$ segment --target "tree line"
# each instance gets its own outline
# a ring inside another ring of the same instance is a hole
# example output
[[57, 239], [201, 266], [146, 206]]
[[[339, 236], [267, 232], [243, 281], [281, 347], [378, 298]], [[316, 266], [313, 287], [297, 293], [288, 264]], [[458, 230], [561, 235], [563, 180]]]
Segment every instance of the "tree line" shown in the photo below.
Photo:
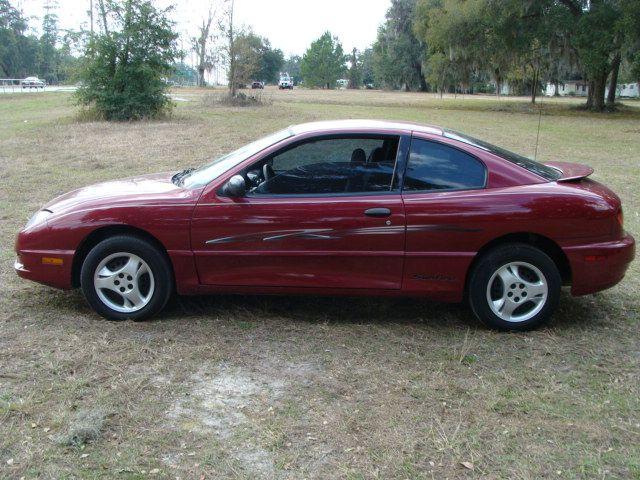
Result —
[[585, 80], [588, 86], [587, 108], [599, 111], [614, 107], [618, 80], [640, 81], [640, 11], [638, 0], [393, 0], [373, 45], [361, 52], [354, 50], [346, 55], [339, 40], [328, 32], [312, 43], [302, 58], [293, 57], [297, 64], [296, 74], [310, 87], [334, 88], [337, 79], [347, 77], [350, 89], [366, 85], [380, 88], [422, 91], [473, 93], [500, 92], [505, 84], [516, 94], [529, 94], [533, 103], [548, 82], [554, 86], [557, 95], [559, 84], [566, 80]]
[[[46, 0], [40, 35], [33, 34], [25, 17], [7, 0], [0, 0], [0, 76], [16, 78], [37, 74], [50, 83], [81, 79], [80, 100], [87, 103], [113, 102], [107, 117], [130, 118], [162, 111], [168, 104], [163, 94], [170, 79], [195, 79], [201, 86], [214, 68], [225, 68], [231, 95], [253, 80], [277, 82], [279, 72], [287, 71], [296, 82], [312, 88], [335, 88], [337, 79], [347, 79], [349, 88], [371, 87], [420, 91], [475, 93], [499, 92], [504, 84], [517, 94], [529, 94], [534, 103], [546, 83], [558, 85], [564, 80], [585, 79], [590, 88], [586, 106], [596, 111], [614, 107], [617, 80], [640, 81], [640, 11], [637, 0], [392, 0], [374, 43], [363, 51], [345, 51], [338, 38], [327, 32], [312, 43], [303, 55], [285, 58], [282, 51], [271, 46], [270, 41], [234, 24], [234, 0], [211, 0], [211, 7], [186, 46], [180, 45], [169, 10], [158, 9], [150, 0], [93, 0], [90, 31], [60, 31], [53, 0]], [[133, 114], [131, 98], [154, 105]], [[185, 60], [188, 54], [195, 55], [195, 63]]]
[[73, 54], [79, 41], [79, 32], [62, 30], [58, 29], [58, 18], [55, 12], [56, 6], [53, 0], [47, 0], [44, 4], [44, 13], [41, 26], [42, 32], [39, 36], [29, 31], [29, 22], [19, 10], [12, 6], [9, 0], [0, 0], [0, 78], [10, 78], [19, 79], [36, 74], [51, 84], [68, 81], [73, 77], [73, 73], [78, 63], [78, 57]]
[[[369, 62], [375, 84], [387, 88], [447, 92], [482, 92], [487, 90], [487, 83], [492, 82], [498, 92], [503, 84], [507, 84], [520, 94], [530, 94], [533, 103], [547, 81], [557, 87], [564, 80], [584, 79], [589, 85], [588, 109], [601, 110], [615, 102], [615, 85], [621, 77], [630, 81], [640, 81], [640, 9], [637, 0], [393, 0], [371, 50], [362, 53], [362, 63]], [[605, 100], [607, 80], [610, 88]]]

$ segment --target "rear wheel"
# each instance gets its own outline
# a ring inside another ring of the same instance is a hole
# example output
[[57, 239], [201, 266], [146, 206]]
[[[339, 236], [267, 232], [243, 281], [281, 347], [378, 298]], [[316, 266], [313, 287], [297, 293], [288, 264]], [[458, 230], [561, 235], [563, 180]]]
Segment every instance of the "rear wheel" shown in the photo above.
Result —
[[474, 314], [483, 322], [489, 326], [501, 330], [528, 330], [536, 328], [548, 321], [557, 307], [561, 286], [561, 278], [558, 270], [552, 259], [539, 249], [525, 244], [510, 244], [495, 248], [484, 255], [475, 266], [471, 274], [469, 284], [469, 301]]
[[81, 271], [81, 287], [86, 299], [93, 309], [102, 316], [110, 320], [142, 320], [150, 317], [161, 310], [165, 305], [172, 291], [172, 277], [170, 267], [166, 258], [159, 250], [145, 240], [129, 235], [110, 237], [96, 245], [89, 253], [83, 263]]

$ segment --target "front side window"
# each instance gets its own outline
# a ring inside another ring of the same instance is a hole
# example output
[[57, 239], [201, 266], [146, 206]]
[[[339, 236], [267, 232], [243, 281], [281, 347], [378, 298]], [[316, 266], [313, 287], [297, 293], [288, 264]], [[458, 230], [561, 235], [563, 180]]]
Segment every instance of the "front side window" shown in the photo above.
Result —
[[435, 191], [483, 188], [485, 184], [486, 172], [484, 165], [474, 157], [458, 149], [439, 143], [413, 138], [409, 158], [405, 174], [403, 191]]
[[188, 173], [182, 180], [182, 185], [188, 188], [194, 188], [201, 187], [214, 180], [227, 171], [248, 158], [273, 145], [294, 135], [288, 128], [255, 141], [223, 156]]
[[388, 136], [351, 136], [340, 138], [325, 138], [309, 141], [278, 153], [248, 169], [244, 175], [249, 187], [249, 195], [313, 195], [388, 192], [393, 189], [394, 175], [399, 138]]

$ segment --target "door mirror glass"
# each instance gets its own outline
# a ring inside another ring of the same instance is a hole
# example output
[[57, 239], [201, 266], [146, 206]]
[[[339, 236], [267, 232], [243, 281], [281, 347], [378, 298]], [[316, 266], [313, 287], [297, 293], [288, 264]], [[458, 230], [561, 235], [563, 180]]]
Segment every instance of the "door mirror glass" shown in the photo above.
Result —
[[223, 192], [226, 196], [234, 198], [243, 197], [246, 192], [246, 186], [244, 177], [241, 175], [235, 175], [229, 179], [223, 188]]

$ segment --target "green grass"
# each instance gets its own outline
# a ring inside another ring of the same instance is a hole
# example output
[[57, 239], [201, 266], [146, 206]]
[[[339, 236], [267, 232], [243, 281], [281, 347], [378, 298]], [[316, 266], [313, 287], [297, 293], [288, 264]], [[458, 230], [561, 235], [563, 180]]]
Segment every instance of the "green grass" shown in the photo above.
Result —
[[[374, 91], [265, 91], [268, 101], [265, 107], [231, 108], [203, 103], [203, 90], [181, 90], [173, 118], [157, 122], [115, 123], [80, 121], [69, 94], [0, 95], [0, 337], [0, 477], [17, 478], [317, 478], [640, 478], [640, 279], [636, 262], [621, 285], [591, 297], [573, 298], [565, 293], [553, 322], [545, 329], [525, 334], [498, 334], [478, 325], [464, 306], [438, 304], [412, 299], [374, 299], [226, 296], [173, 299], [161, 317], [146, 323], [108, 323], [91, 312], [78, 292], [61, 292], [17, 279], [12, 269], [14, 236], [31, 214], [57, 194], [98, 181], [196, 165], [263, 135], [297, 122], [332, 118], [383, 118], [436, 124], [460, 130], [527, 155], [534, 155], [538, 113], [522, 99], [456, 98]], [[538, 155], [540, 160], [577, 161], [595, 166], [594, 178], [611, 186], [623, 199], [627, 230], [640, 233], [640, 112], [633, 101], [614, 115], [585, 114], [576, 110], [577, 100], [544, 100]], [[82, 446], [66, 446], [61, 440], [75, 429], [80, 414], [105, 413], [97, 438]], [[473, 471], [460, 463], [473, 462]]]

